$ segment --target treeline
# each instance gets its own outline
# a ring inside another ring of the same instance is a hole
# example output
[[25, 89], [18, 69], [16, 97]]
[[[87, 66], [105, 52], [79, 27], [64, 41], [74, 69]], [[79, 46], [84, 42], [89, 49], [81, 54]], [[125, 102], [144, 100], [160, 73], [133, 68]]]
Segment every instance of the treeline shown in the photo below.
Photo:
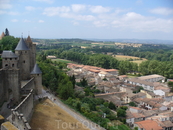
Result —
[[3, 37], [0, 41], [0, 52], [1, 54], [3, 50], [10, 50], [14, 51], [20, 39], [18, 38], [16, 38], [12, 36], [7, 36]]
[[63, 48], [60, 48], [56, 50], [52, 50], [44, 51], [44, 54], [49, 55], [54, 55], [59, 58], [70, 60], [78, 63], [81, 64], [95, 66], [107, 69], [118, 69], [120, 74], [125, 74], [129, 72], [136, 72], [138, 69], [138, 65], [135, 63], [128, 61], [119, 61], [111, 56], [103, 54], [89, 54], [77, 52], [77, 49], [64, 50]]
[[142, 62], [139, 66], [139, 72], [143, 74], [144, 75], [154, 74], [158, 74], [166, 77], [167, 78], [171, 78], [172, 80], [173, 76], [173, 61], [161, 61], [153, 60], [150, 60]]

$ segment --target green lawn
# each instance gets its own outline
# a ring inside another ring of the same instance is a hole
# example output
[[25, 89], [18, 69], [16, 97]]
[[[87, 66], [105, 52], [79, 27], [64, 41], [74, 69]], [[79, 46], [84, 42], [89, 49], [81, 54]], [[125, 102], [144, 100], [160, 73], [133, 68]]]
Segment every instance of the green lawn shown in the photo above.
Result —
[[68, 60], [62, 59], [56, 58], [58, 59], [52, 59], [52, 61], [62, 62], [67, 63], [75, 63], [75, 62]]

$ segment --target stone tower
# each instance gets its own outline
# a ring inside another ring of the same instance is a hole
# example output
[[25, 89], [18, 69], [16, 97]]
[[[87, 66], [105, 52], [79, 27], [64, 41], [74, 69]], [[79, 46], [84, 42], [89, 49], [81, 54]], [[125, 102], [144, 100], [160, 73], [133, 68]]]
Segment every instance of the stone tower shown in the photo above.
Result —
[[42, 73], [40, 69], [36, 63], [31, 73], [31, 77], [34, 77], [35, 89], [36, 94], [41, 94], [42, 92]]
[[19, 69], [20, 67], [20, 72], [21, 80], [28, 80], [30, 77], [30, 71], [31, 73], [30, 68], [30, 51], [28, 47], [23, 38], [21, 38], [16, 48], [15, 49], [15, 54], [18, 55], [19, 59], [18, 66]]
[[20, 73], [20, 72], [17, 66], [18, 60], [18, 56], [11, 51], [3, 51], [2, 56], [2, 65], [3, 69], [2, 67], [3, 74], [4, 78], [3, 76], [4, 81], [3, 82], [3, 86], [5, 86], [4, 90], [7, 94], [7, 95], [5, 95], [8, 99], [8, 91], [11, 90], [12, 94], [12, 97], [14, 101], [14, 103], [20, 101], [20, 75], [19, 77]]
[[29, 35], [26, 40], [26, 43], [30, 50], [30, 73], [34, 67], [34, 66], [36, 62], [36, 44], [33, 44], [32, 40], [31, 39]]

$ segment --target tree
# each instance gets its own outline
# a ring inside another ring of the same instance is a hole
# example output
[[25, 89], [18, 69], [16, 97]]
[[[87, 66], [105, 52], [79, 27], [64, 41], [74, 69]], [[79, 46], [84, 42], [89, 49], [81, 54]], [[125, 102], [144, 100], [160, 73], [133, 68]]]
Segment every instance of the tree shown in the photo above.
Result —
[[5, 36], [10, 36], [8, 29], [6, 27], [5, 32]]
[[129, 106], [133, 106], [136, 107], [137, 106], [134, 102], [130, 102], [129, 105]]
[[60, 84], [59, 89], [56, 91], [60, 94], [59, 95], [61, 98], [66, 100], [67, 99], [70, 97], [73, 97], [74, 96], [74, 92], [72, 83], [69, 81], [65, 84], [64, 83]]
[[117, 111], [117, 116], [120, 117], [126, 117], [126, 110], [119, 108]]
[[116, 110], [116, 108], [115, 103], [114, 105], [111, 101], [108, 106], [110, 109], [115, 110]]
[[73, 88], [75, 88], [76, 81], [75, 78], [74, 74], [71, 78], [70, 76], [70, 79], [73, 85]]
[[87, 80], [84, 78], [82, 78], [82, 80], [80, 82], [83, 87], [86, 87], [88, 84]]

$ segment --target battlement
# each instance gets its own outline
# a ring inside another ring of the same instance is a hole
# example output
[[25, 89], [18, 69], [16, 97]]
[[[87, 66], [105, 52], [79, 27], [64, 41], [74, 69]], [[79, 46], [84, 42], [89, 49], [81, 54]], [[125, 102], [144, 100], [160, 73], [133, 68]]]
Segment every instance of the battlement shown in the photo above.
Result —
[[13, 124], [18, 128], [22, 130], [31, 130], [31, 128], [29, 124], [30, 123], [28, 123], [32, 116], [33, 110], [33, 88], [28, 95], [26, 97], [16, 108], [12, 109], [11, 108], [12, 115], [11, 113], [11, 118], [9, 118], [10, 122], [12, 122], [12, 124]]
[[30, 91], [32, 88], [33, 90], [35, 86], [34, 85], [34, 77], [32, 78], [26, 82], [22, 87], [21, 85], [21, 94], [24, 95], [30, 93]]

